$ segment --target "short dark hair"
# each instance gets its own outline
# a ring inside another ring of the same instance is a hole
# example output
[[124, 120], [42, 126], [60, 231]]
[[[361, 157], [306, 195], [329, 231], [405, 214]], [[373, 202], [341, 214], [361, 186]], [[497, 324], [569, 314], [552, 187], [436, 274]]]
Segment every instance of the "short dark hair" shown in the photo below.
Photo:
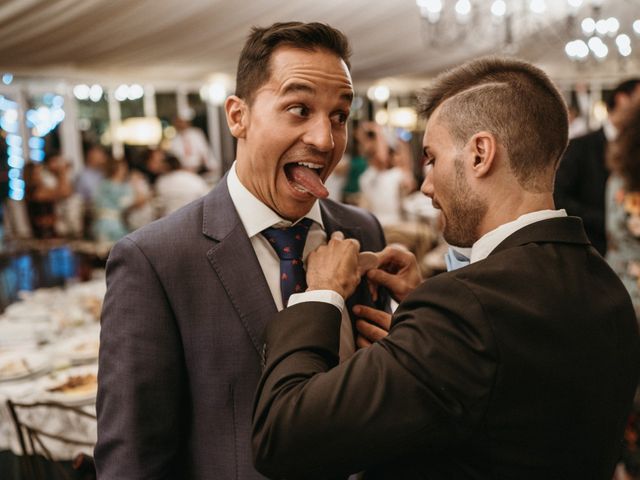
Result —
[[531, 191], [546, 191], [553, 187], [549, 169], [557, 166], [568, 142], [568, 120], [566, 104], [561, 94], [550, 79], [541, 69], [521, 60], [495, 57], [484, 57], [466, 63], [443, 73], [418, 97], [418, 110], [424, 117], [430, 117], [437, 108], [446, 102], [441, 111], [441, 118], [446, 123], [455, 142], [462, 147], [476, 133], [483, 130], [491, 132], [506, 149], [510, 167], [522, 187]]
[[273, 53], [278, 47], [285, 45], [306, 50], [324, 49], [334, 53], [344, 61], [348, 68], [350, 68], [349, 60], [351, 53], [349, 42], [345, 35], [338, 30], [325, 24], [316, 22], [309, 23], [295, 22], [287, 22], [285, 23], [277, 23], [265, 28], [253, 27], [241, 53], [238, 64], [236, 80], [236, 95], [249, 103], [252, 103], [254, 92], [269, 79], [271, 73], [270, 66], [270, 60]]
[[606, 101], [607, 110], [610, 112], [616, 107], [616, 98], [618, 94], [623, 93], [629, 95], [635, 90], [640, 82], [640, 78], [633, 78], [624, 81], [616, 86], [612, 92], [607, 96]]

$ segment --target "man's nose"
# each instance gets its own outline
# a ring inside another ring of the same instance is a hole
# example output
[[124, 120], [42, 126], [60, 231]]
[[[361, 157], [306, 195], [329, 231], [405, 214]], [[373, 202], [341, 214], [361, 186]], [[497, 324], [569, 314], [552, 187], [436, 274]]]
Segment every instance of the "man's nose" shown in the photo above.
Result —
[[314, 122], [310, 122], [309, 127], [303, 138], [304, 143], [315, 148], [316, 149], [321, 152], [330, 152], [335, 147], [333, 136], [331, 122], [329, 118], [324, 118], [318, 117]]
[[427, 169], [425, 177], [420, 189], [422, 193], [431, 198], [433, 198], [434, 188], [433, 186], [432, 175], [431, 169]]

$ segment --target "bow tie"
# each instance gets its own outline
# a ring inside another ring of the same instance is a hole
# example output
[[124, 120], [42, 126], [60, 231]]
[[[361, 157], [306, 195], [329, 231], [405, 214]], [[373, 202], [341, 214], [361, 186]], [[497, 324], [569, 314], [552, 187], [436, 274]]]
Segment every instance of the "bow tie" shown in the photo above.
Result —
[[451, 271], [469, 265], [470, 259], [454, 249], [450, 247], [445, 255], [445, 260], [447, 271]]

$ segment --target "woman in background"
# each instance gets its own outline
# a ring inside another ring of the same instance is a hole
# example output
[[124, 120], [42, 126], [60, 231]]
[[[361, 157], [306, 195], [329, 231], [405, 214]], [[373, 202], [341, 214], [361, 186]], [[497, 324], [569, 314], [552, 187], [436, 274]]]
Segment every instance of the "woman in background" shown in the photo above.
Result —
[[101, 242], [114, 242], [125, 236], [129, 231], [126, 225], [125, 218], [127, 211], [135, 203], [134, 192], [128, 180], [129, 169], [126, 161], [109, 158], [106, 169], [106, 177], [100, 184], [93, 200], [94, 218], [92, 229], [94, 240]]
[[617, 139], [609, 148], [608, 163], [611, 173], [607, 186], [606, 199], [606, 225], [608, 248], [606, 259], [622, 280], [631, 295], [638, 318], [640, 319], [640, 164], [640, 105], [638, 105], [627, 120], [621, 130]]
[[[611, 173], [608, 181], [606, 193], [606, 228], [608, 249], [606, 255], [607, 261], [621, 279], [628, 291], [633, 302], [637, 317], [640, 321], [640, 105], [638, 105], [627, 119], [616, 140], [609, 148], [607, 160]], [[625, 429], [622, 459], [624, 470], [617, 478], [630, 479], [640, 479], [640, 394], [637, 390], [633, 409]]]
[[[57, 237], [56, 226], [56, 204], [69, 197], [73, 192], [70, 176], [70, 165], [59, 154], [53, 154], [46, 158], [47, 171], [42, 164], [30, 162], [26, 165], [23, 173], [26, 186], [26, 192], [25, 197], [29, 219], [34, 238], [44, 239]], [[47, 172], [50, 178], [45, 177]]]

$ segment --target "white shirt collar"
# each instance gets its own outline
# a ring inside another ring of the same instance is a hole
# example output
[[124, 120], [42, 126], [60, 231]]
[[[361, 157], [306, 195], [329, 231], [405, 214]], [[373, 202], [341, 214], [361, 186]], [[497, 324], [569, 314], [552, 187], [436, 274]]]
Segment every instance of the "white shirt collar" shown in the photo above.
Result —
[[[284, 227], [290, 226], [294, 223], [284, 219], [257, 198], [242, 184], [237, 175], [236, 168], [235, 160], [227, 177], [227, 183], [230, 196], [242, 223], [250, 239], [261, 232], [265, 229], [273, 226]], [[317, 199], [313, 204], [309, 212], [304, 216], [318, 223], [324, 230], [320, 208]]]
[[528, 213], [511, 222], [506, 223], [489, 232], [484, 235], [474, 243], [471, 249], [470, 262], [473, 263], [484, 259], [504, 240], [518, 230], [528, 225], [540, 221], [560, 217], [566, 217], [568, 213], [563, 209], [559, 210], [544, 210]]
[[603, 130], [606, 138], [608, 142], [612, 142], [616, 139], [618, 135], [618, 131], [616, 127], [607, 119], [603, 122]]

